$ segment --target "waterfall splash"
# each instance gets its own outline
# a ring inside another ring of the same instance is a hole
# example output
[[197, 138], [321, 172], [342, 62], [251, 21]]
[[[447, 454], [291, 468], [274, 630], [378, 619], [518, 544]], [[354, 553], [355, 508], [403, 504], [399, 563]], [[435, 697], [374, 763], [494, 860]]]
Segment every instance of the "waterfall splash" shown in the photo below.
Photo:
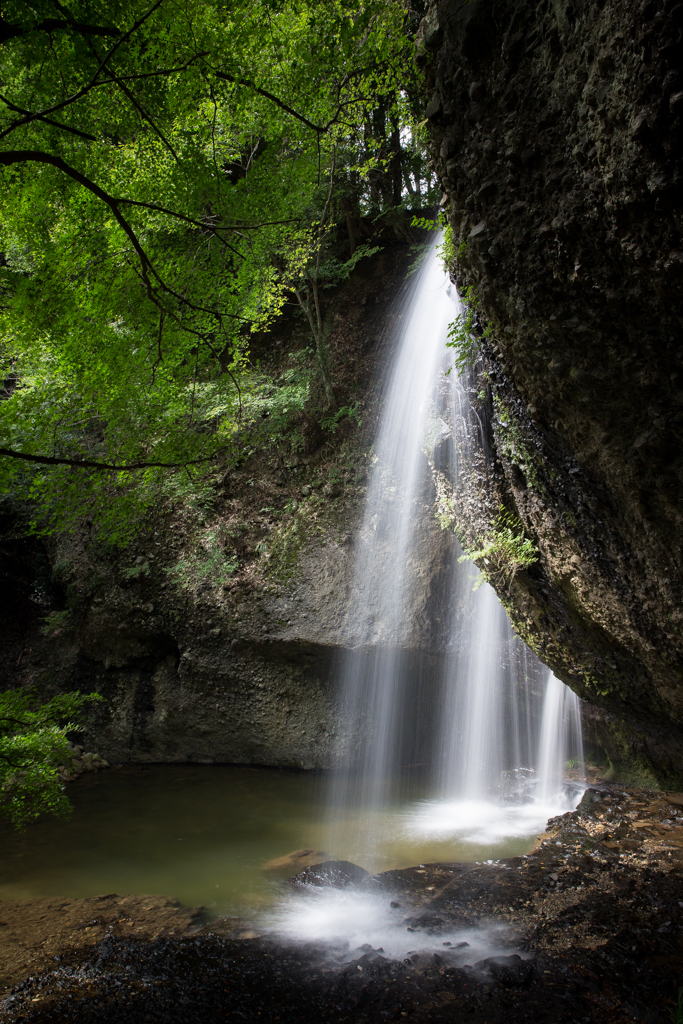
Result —
[[[563, 778], [568, 753], [580, 760], [580, 702], [518, 641], [492, 588], [481, 580], [473, 563], [460, 563], [461, 549], [454, 535], [440, 532], [435, 520], [432, 468], [456, 482], [486, 441], [466, 385], [454, 374], [447, 376], [447, 330], [460, 311], [459, 299], [444, 273], [434, 245], [407, 291], [399, 311], [392, 366], [388, 375], [359, 540], [346, 631], [348, 645], [339, 668], [346, 745], [340, 756], [347, 766], [330, 780], [329, 817], [322, 844], [334, 857], [359, 863], [371, 872], [428, 860], [482, 860], [525, 851], [548, 817], [576, 806], [582, 787], [568, 789]], [[373, 941], [369, 920], [382, 921], [384, 949], [405, 943], [404, 927], [394, 933], [383, 909], [367, 893], [318, 890], [281, 908], [275, 924], [282, 933], [309, 938]], [[427, 634], [444, 653], [440, 659], [419, 650]]]

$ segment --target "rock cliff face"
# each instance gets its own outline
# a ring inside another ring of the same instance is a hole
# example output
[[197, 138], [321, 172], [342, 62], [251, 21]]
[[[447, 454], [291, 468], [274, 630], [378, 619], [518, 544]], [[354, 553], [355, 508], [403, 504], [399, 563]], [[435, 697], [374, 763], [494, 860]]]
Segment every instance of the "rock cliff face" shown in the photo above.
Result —
[[605, 713], [602, 720], [612, 723], [612, 746], [672, 772], [683, 770], [683, 444], [683, 5], [675, 0], [543, 0], [539, 3], [510, 0], [432, 1], [418, 33], [418, 54], [431, 94], [428, 107], [436, 170], [444, 187], [442, 203], [453, 231], [453, 272], [462, 292], [470, 287], [481, 339], [470, 382], [483, 424], [483, 467], [470, 471], [467, 487], [476, 500], [460, 503], [453, 516], [457, 530], [472, 544], [495, 534], [499, 505], [515, 515], [539, 551], [536, 563], [510, 580], [493, 579], [521, 635], [567, 684]]

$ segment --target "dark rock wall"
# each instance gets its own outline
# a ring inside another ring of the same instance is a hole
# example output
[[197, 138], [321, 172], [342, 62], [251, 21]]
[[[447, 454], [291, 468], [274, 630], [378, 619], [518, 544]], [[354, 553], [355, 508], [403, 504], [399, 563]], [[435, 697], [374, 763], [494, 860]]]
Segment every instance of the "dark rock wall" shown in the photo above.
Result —
[[443, 206], [454, 234], [453, 274], [462, 290], [472, 286], [480, 329], [489, 328], [470, 381], [491, 447], [484, 476], [469, 481], [480, 499], [460, 506], [455, 527], [471, 541], [486, 535], [500, 502], [517, 515], [540, 551], [537, 564], [497, 587], [523, 637], [582, 697], [618, 716], [623, 744], [664, 771], [683, 770], [683, 569], [683, 317], [683, 4], [658, 0], [543, 0], [539, 3], [509, 0], [441, 0], [430, 5], [418, 35], [418, 55], [431, 95], [427, 109], [437, 173], [444, 187]]

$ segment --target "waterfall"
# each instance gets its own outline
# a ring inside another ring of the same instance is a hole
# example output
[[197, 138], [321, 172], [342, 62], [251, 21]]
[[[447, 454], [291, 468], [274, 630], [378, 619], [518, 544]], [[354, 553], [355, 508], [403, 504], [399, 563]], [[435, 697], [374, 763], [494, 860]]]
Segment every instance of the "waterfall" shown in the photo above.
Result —
[[[429, 772], [431, 787], [427, 795], [442, 800], [435, 817], [442, 829], [444, 800], [453, 829], [465, 802], [470, 809], [465, 816], [471, 822], [471, 803], [521, 799], [533, 792], [534, 762], [541, 776], [535, 787], [538, 804], [558, 804], [570, 728], [580, 731], [577, 698], [553, 677], [546, 685], [547, 671], [512, 633], [511, 625], [495, 593], [472, 564], [461, 564], [457, 538], [449, 534], [450, 548], [441, 551], [448, 564], [440, 593], [430, 591], [426, 581], [438, 577], [437, 566], [423, 564], [430, 556], [429, 530], [434, 531], [433, 485], [429, 462], [455, 482], [485, 445], [483, 430], [465, 384], [455, 373], [447, 375], [447, 330], [462, 308], [441, 266], [435, 243], [407, 289], [397, 315], [393, 345], [356, 556], [346, 632], [348, 646], [339, 665], [348, 772], [335, 775], [330, 788], [331, 821], [326, 845], [370, 864], [387, 828], [386, 811], [411, 789], [405, 781], [405, 766], [417, 758]], [[424, 681], [411, 655], [421, 642], [416, 626], [421, 618], [445, 623], [447, 655]], [[556, 760], [551, 767], [544, 751], [552, 750]]]
[[[474, 593], [469, 615], [462, 616], [467, 606], [463, 599], [454, 616], [453, 630], [466, 630], [465, 651], [461, 657], [448, 659], [446, 667], [445, 707], [442, 722], [440, 788], [445, 796], [479, 799], [489, 796], [497, 785], [508, 760], [505, 753], [506, 739], [505, 720], [508, 703], [504, 690], [507, 681], [500, 665], [501, 649], [506, 641], [511, 641], [512, 633], [508, 620], [492, 588], [484, 583]], [[514, 718], [520, 717], [514, 692], [511, 700]], [[464, 574], [470, 587], [473, 576]], [[513, 732], [519, 734], [519, 727]]]
[[[346, 735], [351, 738], [347, 759], [357, 772], [353, 778], [339, 777], [333, 784], [332, 805], [335, 809], [352, 801], [367, 813], [377, 813], [389, 798], [401, 735], [405, 732], [405, 650], [410, 648], [416, 616], [428, 614], [428, 595], [421, 592], [421, 582], [429, 575], [422, 564], [425, 545], [421, 524], [431, 515], [428, 464], [424, 454], [426, 425], [432, 416], [436, 386], [444, 363], [446, 331], [456, 312], [452, 292], [433, 249], [412, 281], [401, 308], [393, 364], [389, 373], [359, 539], [346, 631], [349, 645], [340, 667]], [[328, 841], [333, 846], [348, 845], [348, 837], [338, 833], [349, 828], [347, 820]]]
[[[354, 572], [345, 627], [346, 646], [338, 666], [341, 711], [339, 760], [345, 769], [332, 773], [328, 793], [328, 819], [320, 834], [321, 848], [373, 871], [431, 860], [476, 860], [525, 852], [550, 816], [575, 805], [581, 790], [564, 791], [564, 768], [569, 752], [581, 759], [579, 700], [515, 637], [501, 603], [473, 564], [461, 561], [462, 551], [454, 534], [437, 526], [432, 469], [454, 481], [478, 458], [486, 439], [467, 385], [454, 374], [448, 375], [447, 331], [461, 308], [456, 292], [444, 273], [434, 244], [408, 286], [398, 310], [362, 522], [357, 536]], [[310, 901], [286, 900], [276, 926], [288, 934], [321, 939], [333, 934], [350, 942], [375, 935], [366, 919], [390, 913], [363, 893], [329, 893], [310, 887]], [[389, 929], [382, 942], [403, 948], [405, 925], [395, 934]]]

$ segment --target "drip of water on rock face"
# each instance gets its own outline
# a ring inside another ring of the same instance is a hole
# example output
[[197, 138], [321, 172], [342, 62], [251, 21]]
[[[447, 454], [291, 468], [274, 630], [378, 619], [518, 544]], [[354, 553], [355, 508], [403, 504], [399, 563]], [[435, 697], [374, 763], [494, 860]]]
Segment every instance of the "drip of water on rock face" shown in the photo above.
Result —
[[[346, 631], [347, 645], [338, 670], [341, 684], [340, 765], [329, 786], [326, 851], [375, 871], [391, 865], [385, 857], [393, 831], [433, 854], [435, 842], [448, 859], [474, 859], [482, 847], [494, 855], [515, 837], [532, 839], [550, 816], [577, 804], [580, 788], [569, 794], [563, 784], [568, 749], [580, 758], [580, 703], [514, 635], [505, 611], [472, 562], [459, 560], [463, 552], [452, 532], [444, 534], [437, 525], [433, 470], [455, 485], [454, 500], [458, 500], [457, 482], [463, 473], [480, 472], [475, 461], [487, 441], [467, 381], [449, 373], [448, 329], [461, 310], [459, 299], [444, 273], [434, 245], [396, 310], [392, 353], [356, 555]], [[298, 902], [281, 919], [303, 935], [324, 928], [326, 898], [317, 893], [310, 904]], [[338, 907], [330, 918], [330, 927], [340, 929]], [[415, 771], [421, 776], [421, 788], [415, 789]], [[449, 844], [460, 856], [448, 856]]]

